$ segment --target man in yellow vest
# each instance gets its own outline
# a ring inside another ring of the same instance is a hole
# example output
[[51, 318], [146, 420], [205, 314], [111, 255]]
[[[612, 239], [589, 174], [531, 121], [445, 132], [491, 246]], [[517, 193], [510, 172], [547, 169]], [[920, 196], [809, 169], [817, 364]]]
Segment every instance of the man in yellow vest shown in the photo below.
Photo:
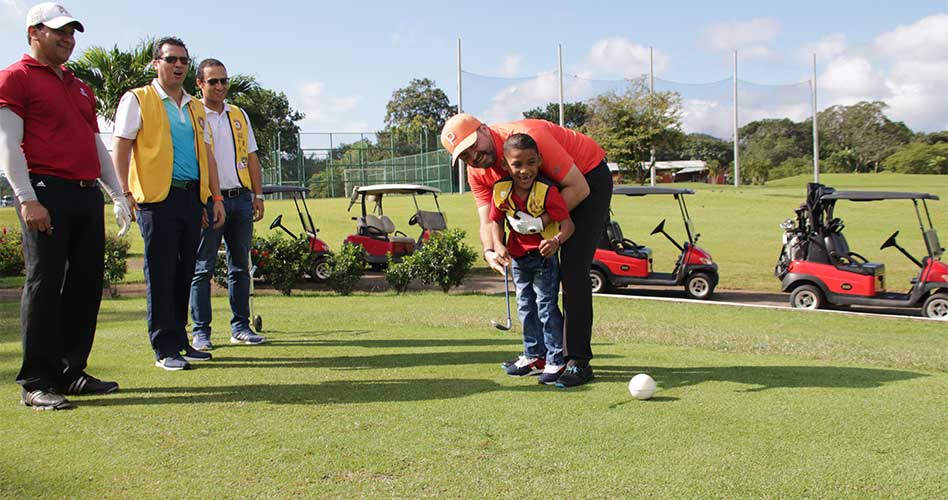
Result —
[[225, 216], [218, 180], [211, 133], [207, 127], [204, 105], [184, 92], [183, 84], [190, 62], [185, 44], [177, 38], [169, 37], [155, 41], [152, 63], [158, 76], [150, 85], [129, 91], [122, 97], [116, 115], [112, 157], [123, 188], [133, 210], [138, 212], [138, 221], [145, 247], [144, 270], [147, 288], [147, 322], [151, 344], [156, 356], [156, 366], [169, 371], [188, 369], [191, 361], [210, 359], [210, 354], [195, 350], [190, 346], [186, 329], [189, 295], [202, 223], [219, 227], [224, 224]]
[[207, 227], [202, 231], [194, 274], [191, 284], [191, 314], [193, 325], [193, 348], [203, 351], [212, 351], [211, 332], [212, 310], [210, 296], [210, 280], [214, 273], [219, 245], [223, 236], [227, 251], [229, 302], [232, 314], [231, 322], [231, 343], [253, 345], [262, 344], [266, 339], [251, 330], [249, 301], [250, 287], [250, 252], [254, 222], [262, 219], [264, 212], [260, 164], [256, 153], [257, 145], [248, 117], [242, 109], [224, 101], [228, 93], [229, 79], [225, 66], [218, 59], [205, 59], [197, 67], [196, 78], [203, 95], [202, 101], [207, 112], [207, 122], [215, 141], [214, 153], [227, 221], [221, 228]]

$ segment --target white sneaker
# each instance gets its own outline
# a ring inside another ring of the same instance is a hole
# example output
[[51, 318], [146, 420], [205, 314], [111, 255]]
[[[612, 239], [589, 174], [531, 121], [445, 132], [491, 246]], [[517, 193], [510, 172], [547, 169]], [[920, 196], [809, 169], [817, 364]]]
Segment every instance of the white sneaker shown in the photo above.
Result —
[[565, 368], [565, 365], [555, 365], [547, 364], [544, 369], [538, 380], [538, 383], [546, 385], [554, 385]]

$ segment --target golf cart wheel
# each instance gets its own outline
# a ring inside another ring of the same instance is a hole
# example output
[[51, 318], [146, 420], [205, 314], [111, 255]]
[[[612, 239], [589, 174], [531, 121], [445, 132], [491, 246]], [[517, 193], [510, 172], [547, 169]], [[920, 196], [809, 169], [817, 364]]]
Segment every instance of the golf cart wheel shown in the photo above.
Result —
[[257, 332], [261, 332], [263, 331], [263, 327], [262, 318], [260, 315], [256, 315], [253, 319], [252, 323], [253, 323], [254, 330]]
[[324, 256], [316, 260], [309, 274], [312, 281], [319, 283], [325, 282], [328, 278], [330, 273], [329, 259]]
[[603, 293], [609, 289], [609, 284], [603, 272], [597, 269], [590, 269], [590, 278], [592, 293]]
[[948, 319], [948, 293], [936, 293], [927, 298], [921, 309], [923, 317], [938, 319]]
[[706, 299], [710, 296], [714, 289], [716, 284], [714, 279], [707, 273], [701, 272], [695, 272], [688, 277], [685, 283], [685, 290], [691, 298], [701, 300]]
[[793, 290], [790, 296], [790, 304], [792, 308], [799, 309], [805, 309], [814, 310], [823, 307], [824, 303], [823, 295], [819, 288], [813, 285], [802, 285]]

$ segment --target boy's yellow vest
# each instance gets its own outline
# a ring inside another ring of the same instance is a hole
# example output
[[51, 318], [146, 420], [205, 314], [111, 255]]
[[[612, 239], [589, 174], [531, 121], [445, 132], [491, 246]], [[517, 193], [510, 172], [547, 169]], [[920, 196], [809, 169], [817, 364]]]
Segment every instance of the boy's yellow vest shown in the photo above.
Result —
[[[546, 211], [545, 204], [548, 192], [552, 184], [544, 178], [536, 177], [526, 200], [526, 210], [531, 216], [539, 217]], [[513, 191], [513, 180], [508, 176], [495, 182], [493, 189], [493, 202], [498, 209], [510, 216], [514, 216], [517, 209], [511, 198]], [[541, 236], [545, 239], [550, 239], [559, 232], [559, 224], [555, 221], [544, 228]]]
[[[131, 90], [139, 102], [141, 113], [141, 126], [132, 147], [132, 155], [129, 172], [129, 187], [137, 203], [153, 203], [163, 201], [170, 191], [173, 167], [173, 149], [170, 125], [164, 105], [153, 84]], [[206, 116], [203, 104], [198, 100], [192, 98], [187, 105], [194, 132], [195, 150], [199, 165], [200, 190], [202, 204], [211, 196], [208, 177], [207, 148], [203, 139], [206, 122]]]
[[[248, 143], [249, 139], [248, 124], [243, 113], [240, 108], [232, 104], [227, 104], [229, 109], [225, 111], [232, 133], [236, 164], [235, 166], [239, 180], [242, 186], [248, 189], [252, 189], [252, 184], [249, 171], [249, 162]], [[215, 144], [215, 147], [224, 147], [224, 144], [219, 145]], [[219, 166], [220, 169], [225, 166]]]

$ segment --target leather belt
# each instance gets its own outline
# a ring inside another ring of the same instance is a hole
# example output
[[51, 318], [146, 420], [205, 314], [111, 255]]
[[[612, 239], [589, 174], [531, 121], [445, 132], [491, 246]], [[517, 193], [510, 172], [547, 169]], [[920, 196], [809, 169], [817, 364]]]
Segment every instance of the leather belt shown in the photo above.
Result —
[[238, 188], [234, 188], [230, 189], [222, 190], [222, 196], [227, 199], [234, 198], [250, 192], [250, 190], [244, 187], [240, 187]]
[[171, 187], [186, 190], [190, 190], [195, 188], [199, 185], [197, 180], [191, 180], [185, 181], [172, 179], [171, 183]]

